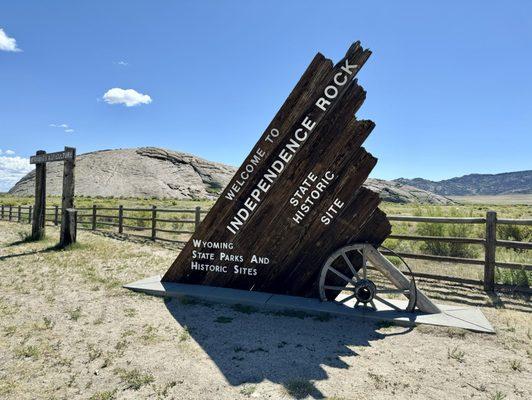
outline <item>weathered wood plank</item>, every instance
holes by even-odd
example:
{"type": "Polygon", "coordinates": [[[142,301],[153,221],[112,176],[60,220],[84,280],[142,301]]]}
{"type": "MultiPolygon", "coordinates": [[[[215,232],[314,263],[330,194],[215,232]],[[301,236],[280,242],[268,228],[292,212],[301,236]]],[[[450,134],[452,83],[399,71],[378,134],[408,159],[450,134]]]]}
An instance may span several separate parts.
{"type": "Polygon", "coordinates": [[[76,148],[66,147],[65,148],[64,152],[70,154],[70,157],[64,159],[63,183],[62,194],[60,238],[59,246],[66,246],[72,243],[72,241],[76,236],[75,232],[70,231],[76,226],[72,224],[68,217],[68,209],[74,208],[75,182],[75,168],[76,148]]]}
{"type": "Polygon", "coordinates": [[[505,240],[498,240],[497,239],[496,244],[498,247],[502,247],[527,250],[532,250],[532,242],[517,241],[505,240]]]}
{"type": "MultiPolygon", "coordinates": [[[[337,196],[336,188],[345,184],[346,176],[342,175],[345,170],[356,165],[359,178],[356,183],[352,181],[348,185],[350,194],[345,198],[352,198],[357,188],[361,186],[374,165],[376,160],[359,147],[375,125],[370,121],[357,122],[349,113],[345,119],[326,120],[322,130],[318,130],[295,157],[291,169],[281,176],[276,184],[280,188],[296,188],[311,170],[317,176],[321,177],[329,170],[337,176],[322,194],[317,205],[304,217],[303,222],[314,220],[328,208],[337,196]]],[[[302,233],[309,229],[305,223],[295,224],[291,217],[296,210],[288,203],[294,191],[280,189],[263,201],[246,226],[233,239],[234,246],[244,250],[244,258],[249,257],[253,254],[267,254],[274,246],[280,254],[293,251],[302,233]],[[252,234],[258,225],[267,235],[259,236],[252,234]]],[[[214,272],[203,278],[206,283],[216,280],[220,283],[235,285],[234,278],[240,281],[239,287],[247,289],[253,286],[249,279],[245,280],[234,276],[228,276],[222,279],[214,272]]],[[[317,235],[327,229],[325,225],[318,223],[312,229],[317,235]]],[[[276,267],[270,265],[268,271],[269,279],[273,279],[275,268],[286,268],[286,265],[276,267]]],[[[346,104],[355,105],[356,96],[351,99],[346,98],[346,104]]],[[[362,92],[356,92],[362,97],[362,92]]]]}
{"type": "Polygon", "coordinates": [[[495,283],[495,273],[496,251],[496,243],[497,239],[496,236],[497,232],[496,228],[497,222],[497,214],[493,211],[488,211],[486,215],[486,230],[485,255],[484,278],[484,289],[487,291],[493,291],[495,283]]]}
{"type": "MultiPolygon", "coordinates": [[[[36,165],[35,186],[35,199],[32,226],[32,238],[35,240],[39,240],[43,238],[45,234],[45,223],[46,201],[46,163],[40,163],[36,165]]],[[[42,150],[36,151],[36,156],[41,156],[47,153],[42,150]]],[[[11,208],[10,210],[10,221],[11,219],[11,208]]]]}
{"type": "Polygon", "coordinates": [[[340,246],[359,239],[379,246],[391,230],[384,213],[377,209],[380,200],[376,194],[361,187],[377,160],[360,147],[374,127],[372,121],[357,121],[353,116],[365,100],[365,91],[359,86],[354,78],[371,53],[355,43],[348,50],[344,59],[335,65],[318,53],[292,92],[221,196],[202,221],[193,235],[164,277],[162,281],[174,281],[307,296],[316,296],[317,275],[325,258],[340,246]]]}
{"type": "Polygon", "coordinates": [[[390,235],[389,238],[391,239],[395,239],[411,241],[426,241],[443,242],[454,243],[477,244],[484,244],[485,240],[481,238],[476,238],[454,237],[432,236],[405,235],[390,235]]]}
{"type": "Polygon", "coordinates": [[[460,218],[444,217],[429,217],[411,216],[393,215],[389,215],[388,218],[391,221],[417,222],[432,223],[450,223],[473,224],[482,224],[486,222],[486,218],[466,218],[458,217],[460,218]]]}
{"type": "Polygon", "coordinates": [[[497,223],[499,224],[516,225],[532,225],[532,219],[497,219],[497,223]]]}
{"type": "MultiPolygon", "coordinates": [[[[457,257],[443,256],[424,254],[420,254],[400,252],[396,252],[396,254],[404,258],[426,260],[433,261],[446,262],[460,264],[483,265],[485,264],[484,260],[457,257]]],[[[385,255],[393,256],[394,254],[385,250],[381,252],[385,255]]]]}
{"type": "MultiPolygon", "coordinates": [[[[353,71],[353,78],[369,56],[370,52],[361,48],[360,43],[355,43],[348,51],[345,58],[334,67],[331,61],[324,58],[321,54],[317,55],[292,92],[253,149],[222,194],[209,213],[203,220],[199,230],[204,238],[208,235],[216,237],[225,229],[220,220],[236,213],[241,205],[239,201],[227,201],[227,196],[238,182],[242,180],[242,173],[246,173],[246,167],[260,148],[265,155],[250,177],[244,181],[238,193],[240,200],[248,197],[251,191],[270,164],[278,154],[278,149],[284,146],[295,129],[300,124],[307,112],[313,108],[316,100],[322,96],[324,90],[347,61],[360,67],[353,71]],[[271,136],[272,130],[278,132],[278,136],[271,141],[267,139],[271,136]]],[[[342,93],[348,88],[345,84],[342,93]]]]}
{"type": "Polygon", "coordinates": [[[49,153],[41,153],[30,157],[30,164],[35,164],[51,162],[67,160],[73,160],[75,157],[75,152],[73,152],[69,148],[64,151],[49,153]]]}

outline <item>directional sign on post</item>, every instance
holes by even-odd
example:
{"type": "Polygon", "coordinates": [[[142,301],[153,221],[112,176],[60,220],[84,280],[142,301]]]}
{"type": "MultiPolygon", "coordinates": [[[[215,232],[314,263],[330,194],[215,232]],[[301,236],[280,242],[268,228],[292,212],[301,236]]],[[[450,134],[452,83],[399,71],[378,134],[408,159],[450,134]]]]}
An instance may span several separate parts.
{"type": "Polygon", "coordinates": [[[62,216],[60,236],[60,245],[65,246],[71,243],[75,238],[75,232],[70,232],[71,227],[74,226],[69,219],[75,213],[68,213],[67,209],[74,207],[74,171],[75,165],[76,149],[71,147],[65,147],[64,151],[51,153],[47,153],[42,150],[37,151],[35,155],[30,157],[30,164],[36,164],[35,199],[32,229],[32,237],[36,240],[43,238],[45,231],[46,189],[46,163],[60,161],[64,162],[62,204],[62,216]]]}
{"type": "Polygon", "coordinates": [[[58,161],[73,160],[75,156],[75,149],[67,148],[67,150],[58,152],[51,153],[37,154],[30,157],[30,164],[35,164],[51,162],[58,161]]]}

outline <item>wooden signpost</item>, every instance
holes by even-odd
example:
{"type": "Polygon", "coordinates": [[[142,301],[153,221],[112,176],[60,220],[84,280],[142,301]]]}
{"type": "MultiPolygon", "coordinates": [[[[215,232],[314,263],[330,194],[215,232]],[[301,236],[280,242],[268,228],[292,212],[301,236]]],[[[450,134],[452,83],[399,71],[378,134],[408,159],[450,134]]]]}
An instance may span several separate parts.
{"type": "Polygon", "coordinates": [[[35,200],[32,224],[32,237],[35,241],[44,238],[45,230],[46,198],[46,163],[60,161],[64,162],[61,221],[60,241],[59,246],[65,246],[75,242],[76,232],[72,232],[73,221],[69,220],[75,217],[75,212],[68,210],[74,207],[74,194],[75,184],[74,177],[76,149],[71,147],[65,147],[65,150],[60,152],[48,153],[42,150],[37,151],[35,155],[30,158],[30,164],[36,164],[35,200]]]}
{"type": "MultiPolygon", "coordinates": [[[[361,146],[375,126],[372,121],[355,119],[355,113],[364,101],[366,93],[354,78],[370,56],[370,52],[356,42],[348,50],[344,58],[335,65],[321,54],[317,54],[291,93],[231,181],[162,279],[163,282],[189,283],[318,298],[318,284],[320,269],[329,256],[338,248],[354,242],[365,243],[378,247],[392,230],[384,212],[378,209],[379,195],[361,186],[378,161],[361,146]]],[[[362,256],[354,254],[349,261],[358,269],[362,256]]],[[[337,285],[347,284],[340,280],[337,285]]]]}

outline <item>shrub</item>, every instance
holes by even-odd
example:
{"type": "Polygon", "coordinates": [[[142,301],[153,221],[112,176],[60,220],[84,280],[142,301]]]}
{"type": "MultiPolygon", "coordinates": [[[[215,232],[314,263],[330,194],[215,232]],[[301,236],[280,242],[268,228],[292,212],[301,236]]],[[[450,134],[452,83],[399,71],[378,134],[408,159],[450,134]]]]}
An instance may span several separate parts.
{"type": "MultiPolygon", "coordinates": [[[[418,223],[416,230],[416,234],[424,236],[449,237],[475,237],[478,233],[478,227],[471,224],[426,223],[418,223]]],[[[431,241],[421,243],[420,249],[426,253],[435,255],[457,257],[474,258],[479,255],[479,248],[469,244],[459,243],[452,243],[431,241]]],[[[447,210],[445,214],[450,217],[460,217],[471,216],[471,212],[467,213],[470,215],[463,215],[455,208],[447,210]]],[[[445,215],[439,207],[428,210],[427,216],[434,217],[445,215]]]]}

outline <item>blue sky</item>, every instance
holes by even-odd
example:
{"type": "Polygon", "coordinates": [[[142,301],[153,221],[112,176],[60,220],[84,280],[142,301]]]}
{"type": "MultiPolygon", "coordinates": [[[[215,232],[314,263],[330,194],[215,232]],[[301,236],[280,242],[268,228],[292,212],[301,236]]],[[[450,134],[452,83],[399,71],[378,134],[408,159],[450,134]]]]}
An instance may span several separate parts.
{"type": "Polygon", "coordinates": [[[0,190],[5,188],[36,148],[54,152],[66,145],[77,147],[79,153],[109,148],[159,146],[193,153],[208,159],[239,166],[317,51],[337,61],[355,39],[374,52],[358,78],[369,94],[357,116],[374,120],[377,125],[366,146],[379,160],[372,176],[381,178],[422,177],[437,180],[470,173],[492,173],[531,169],[532,131],[532,1],[452,1],[438,2],[416,1],[157,1],[7,1],[0,6],[0,155],[0,190]],[[110,92],[112,88],[133,89],[136,93],[110,92]],[[118,103],[126,98],[134,107],[118,103]]]}

